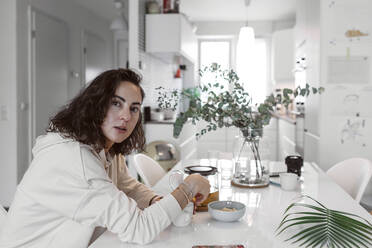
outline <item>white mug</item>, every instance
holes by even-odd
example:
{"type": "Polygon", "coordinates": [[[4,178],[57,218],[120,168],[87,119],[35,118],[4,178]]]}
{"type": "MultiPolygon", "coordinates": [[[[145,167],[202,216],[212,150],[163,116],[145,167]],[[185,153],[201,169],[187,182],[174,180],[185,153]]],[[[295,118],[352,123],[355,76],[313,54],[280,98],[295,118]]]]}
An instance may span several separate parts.
{"type": "MultiPolygon", "coordinates": [[[[175,226],[179,227],[183,227],[189,225],[192,219],[193,212],[194,208],[194,204],[190,201],[183,210],[172,222],[175,226]]],[[[185,176],[185,173],[180,170],[175,170],[177,171],[172,171],[169,178],[169,182],[170,188],[171,190],[175,190],[180,184],[184,182],[183,180],[185,176]]]]}
{"type": "Polygon", "coordinates": [[[280,184],[282,189],[290,191],[296,189],[298,185],[298,177],[296,174],[292,173],[280,173],[280,184]]]}
{"type": "Polygon", "coordinates": [[[190,224],[193,215],[194,205],[192,202],[189,202],[188,204],[183,210],[172,222],[175,226],[180,227],[184,227],[190,224]]]}

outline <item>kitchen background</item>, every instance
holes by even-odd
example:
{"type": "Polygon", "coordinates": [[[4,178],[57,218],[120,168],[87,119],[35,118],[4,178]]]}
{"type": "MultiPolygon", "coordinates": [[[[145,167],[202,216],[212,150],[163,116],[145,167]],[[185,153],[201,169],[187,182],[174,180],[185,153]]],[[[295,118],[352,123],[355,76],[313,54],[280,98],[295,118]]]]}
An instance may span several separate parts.
{"type": "MultiPolygon", "coordinates": [[[[197,72],[199,66],[216,60],[227,67],[235,69],[249,82],[245,87],[257,95],[267,94],[284,87],[293,87],[307,82],[316,87],[322,86],[326,88],[324,95],[309,97],[304,105],[305,114],[293,113],[296,117],[278,114],[266,129],[263,143],[268,160],[282,160],[288,154],[299,153],[325,170],[343,159],[358,156],[372,159],[372,85],[371,81],[372,29],[372,2],[368,0],[230,0],[192,0],[170,1],[179,3],[179,14],[158,14],[146,15],[146,0],[64,0],[3,0],[0,4],[0,29],[2,36],[0,43],[0,72],[2,76],[0,91],[0,154],[2,160],[0,168],[0,203],[6,206],[10,204],[17,184],[27,168],[31,159],[31,148],[36,136],[41,134],[51,113],[73,96],[99,72],[109,68],[128,67],[138,70],[143,76],[143,86],[146,92],[144,105],[156,109],[157,86],[180,89],[195,85],[199,80],[197,72]],[[238,40],[240,28],[247,24],[254,29],[257,51],[249,51],[252,56],[243,56],[238,40]],[[186,69],[176,76],[180,65],[185,65],[186,69]],[[253,73],[258,67],[260,74],[252,78],[253,73]]],[[[195,132],[202,127],[187,125],[179,140],[172,139],[172,124],[164,121],[145,124],[147,141],[168,140],[180,146],[182,159],[206,157],[209,150],[231,151],[235,129],[221,129],[197,141],[194,137],[195,132]]],[[[372,204],[372,184],[369,184],[364,202],[372,204]]],[[[156,6],[162,9],[163,1],[158,1],[148,11],[156,11],[156,6]]]]}

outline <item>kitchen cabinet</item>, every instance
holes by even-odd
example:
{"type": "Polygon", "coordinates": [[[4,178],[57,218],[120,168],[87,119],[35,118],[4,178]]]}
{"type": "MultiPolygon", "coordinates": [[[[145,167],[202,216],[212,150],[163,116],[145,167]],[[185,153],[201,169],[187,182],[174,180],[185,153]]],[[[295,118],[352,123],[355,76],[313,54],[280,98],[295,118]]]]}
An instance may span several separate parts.
{"type": "Polygon", "coordinates": [[[297,53],[299,48],[300,50],[301,48],[306,46],[306,41],[308,37],[308,20],[309,16],[308,9],[310,1],[308,0],[297,0],[296,3],[296,23],[294,29],[294,43],[296,50],[297,53]]]}
{"type": "Polygon", "coordinates": [[[193,31],[193,27],[183,14],[146,14],[145,51],[164,62],[168,64],[172,64],[185,65],[185,69],[182,74],[182,87],[184,88],[195,87],[197,80],[197,68],[196,64],[197,60],[197,41],[196,36],[193,31]]]}
{"type": "Polygon", "coordinates": [[[269,125],[265,126],[264,125],[263,136],[260,142],[260,150],[261,154],[260,155],[263,160],[276,161],[277,159],[277,143],[278,123],[278,119],[276,118],[271,118],[269,125]]]}
{"type": "Polygon", "coordinates": [[[197,60],[197,41],[196,36],[193,31],[193,27],[183,14],[148,14],[146,17],[146,52],[151,53],[171,64],[174,60],[174,56],[182,56],[194,64],[197,60]]]}
{"type": "Polygon", "coordinates": [[[296,136],[296,126],[295,122],[290,122],[290,121],[279,118],[278,119],[278,161],[284,161],[286,157],[286,156],[291,155],[297,154],[296,151],[295,134],[296,136]]]}
{"type": "Polygon", "coordinates": [[[320,137],[311,133],[306,129],[305,128],[304,137],[304,160],[309,162],[313,162],[317,164],[319,164],[319,150],[318,152],[320,141],[320,137]]]}
{"type": "MultiPolygon", "coordinates": [[[[321,43],[320,36],[320,1],[308,0],[298,0],[296,7],[296,24],[294,29],[295,45],[296,66],[296,74],[295,87],[299,86],[304,87],[306,83],[310,84],[313,87],[320,87],[320,47],[321,43]]],[[[305,102],[304,132],[304,159],[307,161],[319,163],[318,153],[320,136],[320,124],[319,120],[320,116],[320,95],[310,95],[309,97],[300,99],[305,102]]]]}
{"type": "Polygon", "coordinates": [[[293,70],[294,66],[294,33],[293,29],[286,29],[284,30],[280,30],[273,33],[272,38],[272,79],[275,84],[288,83],[292,83],[294,80],[293,70]]]}
{"type": "MultiPolygon", "coordinates": [[[[215,131],[207,133],[200,138],[197,143],[198,151],[198,158],[208,157],[208,151],[212,150],[215,151],[234,153],[236,136],[240,135],[240,129],[234,127],[223,128],[219,128],[215,131]]],[[[259,146],[261,159],[264,160],[277,161],[277,118],[272,118],[269,125],[265,126],[263,132],[263,136],[260,142],[259,146]]],[[[198,122],[198,130],[200,131],[207,124],[204,122],[198,122]]]]}

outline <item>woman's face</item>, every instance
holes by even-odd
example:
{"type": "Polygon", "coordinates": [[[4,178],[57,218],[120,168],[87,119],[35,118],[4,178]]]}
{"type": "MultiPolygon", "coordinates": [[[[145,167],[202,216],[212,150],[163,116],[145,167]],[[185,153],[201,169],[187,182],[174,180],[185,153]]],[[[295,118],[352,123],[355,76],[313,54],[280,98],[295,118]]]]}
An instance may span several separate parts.
{"type": "Polygon", "coordinates": [[[125,81],[120,83],[115,92],[114,96],[111,100],[106,116],[102,124],[101,128],[103,133],[106,138],[106,149],[108,150],[115,143],[120,143],[130,136],[136,125],[139,119],[140,111],[142,100],[140,88],[132,83],[127,81],[125,81]]]}

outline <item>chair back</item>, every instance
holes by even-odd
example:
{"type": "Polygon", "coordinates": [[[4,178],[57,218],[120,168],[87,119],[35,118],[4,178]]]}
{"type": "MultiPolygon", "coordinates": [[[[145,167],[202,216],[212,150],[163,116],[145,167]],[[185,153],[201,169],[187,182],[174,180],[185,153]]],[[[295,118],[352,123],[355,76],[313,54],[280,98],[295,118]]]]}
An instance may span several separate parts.
{"type": "Polygon", "coordinates": [[[362,158],[351,158],[338,163],[332,167],[325,173],[329,176],[359,203],[361,199],[369,181],[372,175],[372,162],[366,159],[362,158]]]}
{"type": "Polygon", "coordinates": [[[0,233],[1,231],[6,214],[7,216],[7,212],[0,204],[0,233]]]}
{"type": "Polygon", "coordinates": [[[134,157],[134,165],[139,175],[140,175],[144,182],[146,186],[151,187],[155,185],[157,181],[159,181],[166,173],[164,170],[156,161],[149,157],[145,155],[140,153],[141,154],[135,154],[134,157]]]}

